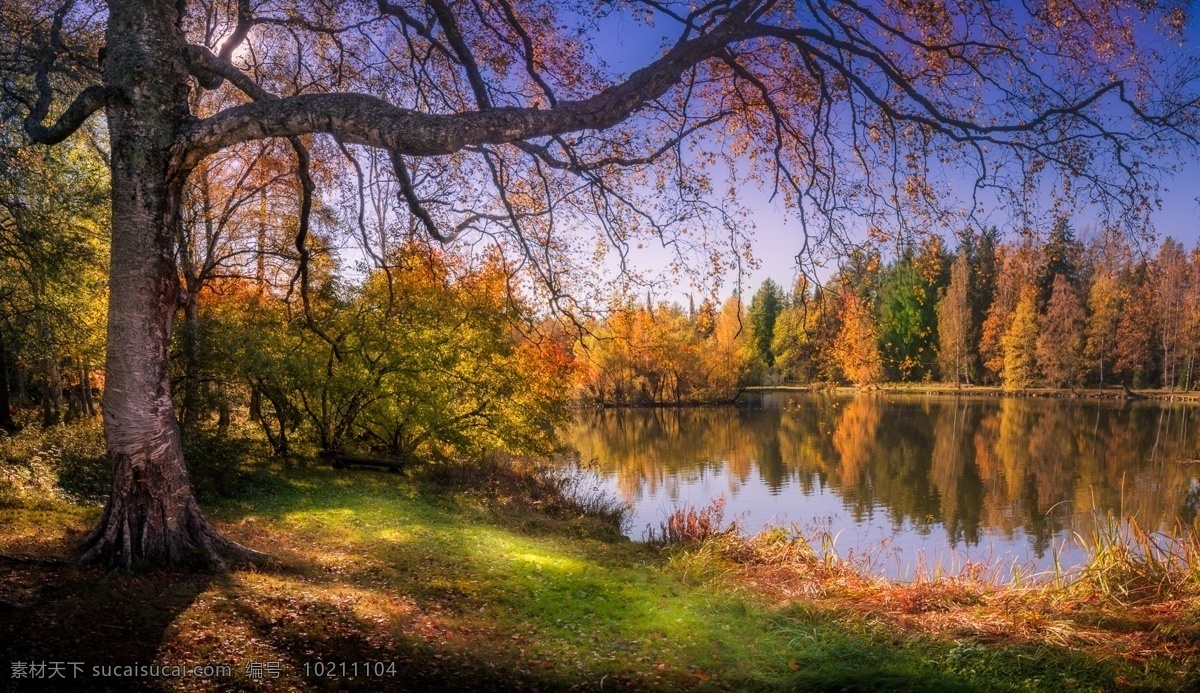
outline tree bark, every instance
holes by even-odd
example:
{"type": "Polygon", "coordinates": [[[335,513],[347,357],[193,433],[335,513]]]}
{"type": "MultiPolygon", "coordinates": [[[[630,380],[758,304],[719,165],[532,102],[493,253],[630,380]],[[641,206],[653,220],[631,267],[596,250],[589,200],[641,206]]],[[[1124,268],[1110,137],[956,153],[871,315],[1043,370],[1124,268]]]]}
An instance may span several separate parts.
{"type": "Polygon", "coordinates": [[[199,305],[197,292],[189,291],[183,309],[185,322],[182,337],[184,368],[184,383],[182,427],[186,431],[194,431],[199,428],[201,404],[199,353],[199,305]]]}
{"type": "Polygon", "coordinates": [[[48,427],[61,423],[63,402],[61,374],[56,356],[52,355],[46,359],[45,376],[45,390],[43,394],[43,426],[48,427]]]}
{"type": "Polygon", "coordinates": [[[81,385],[86,413],[89,416],[95,416],[96,412],[93,396],[93,388],[91,380],[91,374],[89,369],[86,368],[81,371],[81,385]]]}
{"type": "Polygon", "coordinates": [[[218,431],[221,436],[225,435],[231,423],[231,413],[227,385],[223,382],[219,385],[218,392],[218,431]]]}
{"type": "Polygon", "coordinates": [[[12,417],[9,381],[9,361],[7,348],[3,341],[0,341],[0,428],[10,433],[15,433],[19,429],[12,417]]]}
{"type": "Polygon", "coordinates": [[[135,563],[182,563],[198,559],[224,567],[224,559],[251,560],[263,557],[221,536],[207,521],[196,502],[182,453],[180,434],[172,406],[168,358],[172,321],[179,302],[179,283],[173,255],[182,181],[168,175],[169,151],[179,124],[187,122],[187,75],[175,2],[158,0],[110,1],[105,73],[114,97],[108,100],[107,114],[112,156],[112,237],[106,385],[103,395],[103,419],[112,474],[111,493],[102,518],[80,547],[82,562],[102,562],[130,570],[135,563]]]}

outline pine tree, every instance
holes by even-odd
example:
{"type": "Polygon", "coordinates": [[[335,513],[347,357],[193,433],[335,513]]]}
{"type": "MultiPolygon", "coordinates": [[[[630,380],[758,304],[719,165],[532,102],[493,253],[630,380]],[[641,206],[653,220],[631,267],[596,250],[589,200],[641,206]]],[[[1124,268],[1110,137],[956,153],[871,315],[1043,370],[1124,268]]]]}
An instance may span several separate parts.
{"type": "Polygon", "coordinates": [[[887,271],[880,286],[878,297],[879,315],[880,350],[887,367],[887,378],[906,381],[920,380],[931,373],[936,362],[936,346],[938,338],[936,323],[936,302],[939,289],[945,282],[946,255],[939,240],[934,240],[916,253],[907,250],[887,271]]]}
{"type": "Polygon", "coordinates": [[[786,302],[782,288],[768,277],[751,300],[748,313],[752,336],[752,342],[755,354],[768,368],[774,366],[774,358],[771,349],[776,321],[786,302]]]}
{"type": "Polygon", "coordinates": [[[1064,276],[1072,286],[1079,286],[1079,270],[1082,247],[1075,237],[1069,221],[1064,217],[1060,217],[1055,223],[1046,242],[1042,247],[1036,283],[1038,291],[1037,304],[1039,308],[1044,307],[1051,298],[1055,278],[1060,275],[1064,276]]]}

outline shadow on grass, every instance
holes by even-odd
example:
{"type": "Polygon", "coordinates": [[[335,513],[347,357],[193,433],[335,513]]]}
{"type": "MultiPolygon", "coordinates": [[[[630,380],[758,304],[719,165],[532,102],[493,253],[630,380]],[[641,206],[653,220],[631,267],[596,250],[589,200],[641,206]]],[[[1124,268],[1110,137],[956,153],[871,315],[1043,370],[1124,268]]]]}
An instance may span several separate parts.
{"type": "Polygon", "coordinates": [[[98,690],[127,689],[140,686],[136,681],[92,677],[94,666],[148,665],[154,661],[163,643],[169,639],[172,624],[212,582],[213,575],[148,572],[132,578],[107,578],[101,569],[78,569],[72,566],[20,565],[0,562],[0,598],[8,604],[0,614],[0,661],[11,689],[42,690],[58,687],[76,690],[98,690]],[[48,664],[47,677],[54,663],[81,663],[81,671],[67,664],[62,668],[67,679],[20,680],[12,678],[14,662],[48,664]],[[80,678],[71,678],[78,670],[80,678]]]}
{"type": "MultiPolygon", "coordinates": [[[[256,637],[287,657],[290,669],[302,670],[304,662],[394,662],[397,672],[387,685],[408,690],[588,690],[721,688],[823,690],[976,690],[924,665],[917,654],[881,646],[851,631],[826,625],[828,634],[875,661],[871,666],[823,659],[828,650],[815,646],[792,647],[789,653],[807,662],[799,672],[789,669],[786,657],[754,657],[744,668],[708,660],[709,653],[738,654],[733,641],[763,635],[759,614],[712,604],[688,605],[687,588],[645,566],[654,559],[644,547],[562,539],[548,525],[521,523],[501,527],[461,520],[465,511],[428,491],[390,483],[355,483],[355,476],[306,475],[275,495],[264,514],[277,521],[292,518],[311,539],[280,547],[281,562],[261,578],[279,581],[267,585],[231,585],[224,595],[256,637]],[[406,493],[402,517],[378,512],[398,493],[406,493]],[[400,599],[402,606],[371,614],[370,602],[400,599]],[[656,653],[650,642],[676,641],[669,651],[656,653]],[[694,647],[679,647],[678,640],[696,638],[694,647]]],[[[337,679],[337,687],[370,689],[379,685],[378,678],[337,679]]],[[[766,636],[771,648],[788,645],[786,638],[766,636]]]]}

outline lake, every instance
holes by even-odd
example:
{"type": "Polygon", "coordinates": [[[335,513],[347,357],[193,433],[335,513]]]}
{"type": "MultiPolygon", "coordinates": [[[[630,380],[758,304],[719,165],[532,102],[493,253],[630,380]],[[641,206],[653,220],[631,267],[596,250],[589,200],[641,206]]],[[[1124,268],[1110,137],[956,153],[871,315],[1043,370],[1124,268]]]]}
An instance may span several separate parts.
{"type": "Polygon", "coordinates": [[[968,562],[988,561],[1000,579],[1014,568],[1026,573],[1073,569],[1087,556],[1080,539],[1093,536],[1104,517],[1134,517],[1142,527],[1166,529],[1195,521],[1200,497],[1200,407],[1166,402],[866,393],[854,395],[772,392],[749,394],[735,407],[582,410],[565,433],[568,441],[605,486],[632,506],[631,538],[642,538],[676,508],[724,497],[726,520],[737,519],[748,534],[769,525],[794,526],[805,533],[828,532],[838,552],[870,557],[872,569],[900,579],[942,571],[955,572],[968,562]]]}

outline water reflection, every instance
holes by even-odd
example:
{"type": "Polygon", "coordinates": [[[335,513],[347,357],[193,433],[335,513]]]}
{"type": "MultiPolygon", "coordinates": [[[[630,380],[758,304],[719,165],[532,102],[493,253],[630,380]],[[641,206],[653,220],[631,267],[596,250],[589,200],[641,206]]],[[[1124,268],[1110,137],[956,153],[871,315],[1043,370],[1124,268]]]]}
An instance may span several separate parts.
{"type": "Polygon", "coordinates": [[[1099,513],[1135,517],[1145,526],[1171,526],[1177,521],[1193,522],[1200,502],[1200,462],[1200,423],[1195,406],[1171,403],[867,394],[849,396],[773,393],[752,397],[742,407],[583,411],[566,434],[584,460],[595,460],[599,474],[635,507],[635,536],[682,503],[703,504],[716,495],[726,495],[728,508],[751,532],[768,523],[820,524],[839,534],[838,546],[844,549],[886,540],[899,552],[893,573],[906,573],[922,551],[927,561],[947,565],[980,558],[1004,558],[1038,570],[1050,567],[1055,556],[1067,567],[1081,557],[1073,533],[1089,534],[1099,513]]]}

